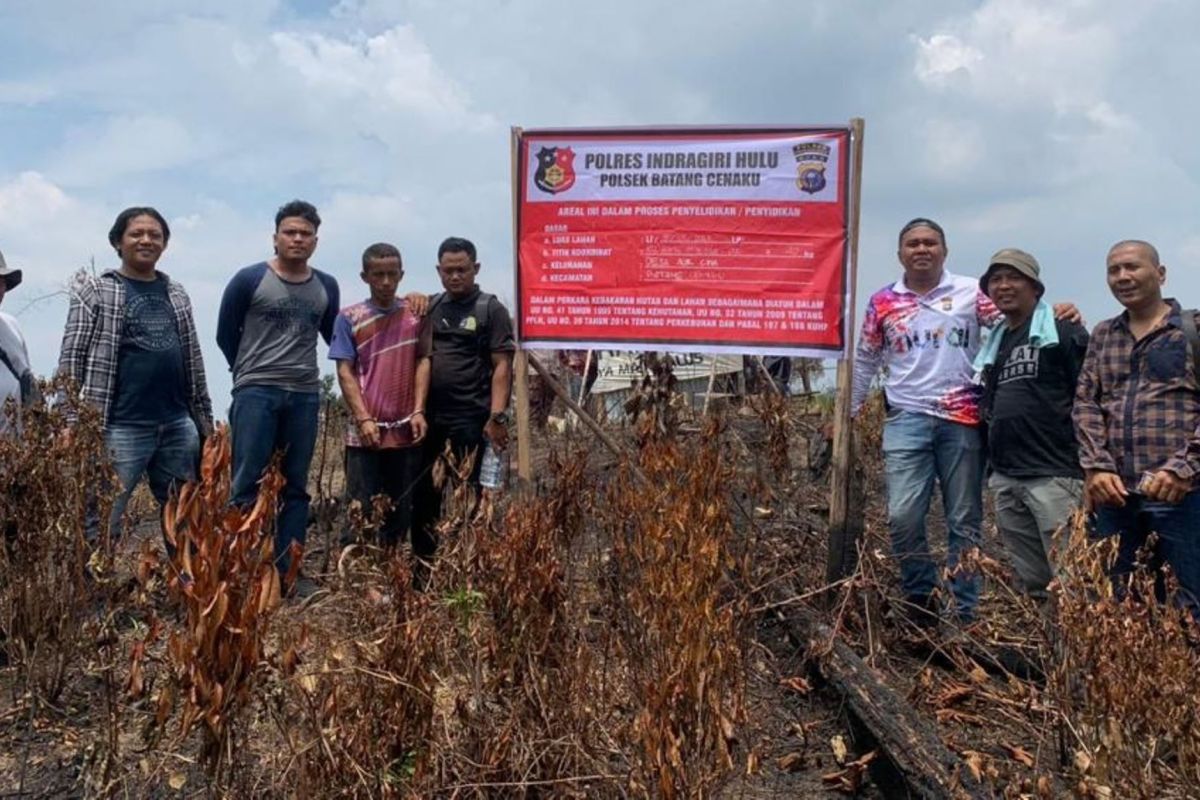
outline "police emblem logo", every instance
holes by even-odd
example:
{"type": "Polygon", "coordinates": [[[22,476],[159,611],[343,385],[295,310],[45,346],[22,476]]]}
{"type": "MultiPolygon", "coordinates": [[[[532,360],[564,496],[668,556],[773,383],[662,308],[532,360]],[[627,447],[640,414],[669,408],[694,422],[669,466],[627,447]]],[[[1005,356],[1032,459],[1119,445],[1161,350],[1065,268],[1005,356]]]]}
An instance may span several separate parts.
{"type": "Polygon", "coordinates": [[[825,188],[827,184],[825,173],[832,149],[830,145],[822,142],[803,142],[793,146],[793,153],[797,163],[797,187],[805,193],[816,194],[825,188]]]}
{"type": "Polygon", "coordinates": [[[573,186],[576,177],[573,164],[575,155],[570,147],[542,147],[537,154],[537,164],[534,178],[534,182],[538,189],[546,193],[555,194],[568,190],[573,186]]]}

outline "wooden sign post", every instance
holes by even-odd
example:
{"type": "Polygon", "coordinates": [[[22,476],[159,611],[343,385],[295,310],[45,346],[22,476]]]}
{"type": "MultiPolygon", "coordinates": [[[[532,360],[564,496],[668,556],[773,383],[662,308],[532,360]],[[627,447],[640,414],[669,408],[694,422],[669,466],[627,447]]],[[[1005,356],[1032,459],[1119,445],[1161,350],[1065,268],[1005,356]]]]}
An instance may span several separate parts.
{"type": "MultiPolygon", "coordinates": [[[[528,375],[529,365],[527,354],[519,342],[514,361],[514,386],[517,438],[518,476],[522,490],[531,487],[533,478],[531,440],[530,397],[528,375]]],[[[522,129],[514,126],[511,130],[511,160],[513,203],[513,253],[514,277],[519,268],[519,234],[517,212],[519,197],[518,151],[522,129]]],[[[514,278],[514,297],[518,297],[517,290],[514,278]]]]}
{"type": "Polygon", "coordinates": [[[831,476],[827,566],[827,580],[831,583],[850,575],[857,566],[858,544],[862,533],[861,508],[856,511],[856,519],[851,519],[852,462],[853,451],[851,410],[856,297],[857,255],[860,224],[864,120],[856,118],[851,121],[851,172],[848,243],[848,272],[846,316],[846,354],[837,367],[831,476]]]}

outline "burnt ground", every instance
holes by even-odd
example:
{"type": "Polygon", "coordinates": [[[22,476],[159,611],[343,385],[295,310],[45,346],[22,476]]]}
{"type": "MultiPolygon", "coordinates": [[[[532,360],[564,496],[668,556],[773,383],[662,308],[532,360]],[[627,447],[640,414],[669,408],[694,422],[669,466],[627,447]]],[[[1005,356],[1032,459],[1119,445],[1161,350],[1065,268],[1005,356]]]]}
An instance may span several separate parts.
{"type": "MultiPolygon", "coordinates": [[[[793,399],[784,427],[752,408],[729,411],[727,428],[745,485],[736,488],[730,512],[752,551],[745,660],[746,718],[735,734],[734,767],[712,794],[732,798],[844,796],[897,796],[876,786],[869,770],[855,783],[838,782],[844,764],[870,752],[849,721],[843,699],[813,672],[810,656],[821,644],[804,638],[792,611],[800,607],[817,613],[853,645],[879,677],[910,703],[995,796],[1058,796],[1074,784],[1060,730],[1052,724],[1036,673],[1044,651],[1038,614],[1006,588],[1003,565],[992,565],[980,623],[966,632],[947,626],[925,635],[901,622],[896,612],[896,575],[886,556],[879,464],[867,434],[858,464],[863,476],[864,560],[853,583],[823,592],[828,481],[809,442],[821,425],[820,411],[793,399]],[[787,430],[787,467],[770,460],[780,430],[787,430]]],[[[143,734],[153,714],[148,698],[128,699],[129,653],[157,612],[169,626],[175,618],[161,585],[148,593],[129,578],[94,612],[105,624],[91,624],[89,634],[110,640],[89,646],[55,703],[32,704],[14,669],[0,670],[0,797],[72,797],[102,794],[162,797],[210,795],[193,743],[149,742],[143,734]],[[115,752],[120,763],[104,763],[115,752]]],[[[326,589],[309,601],[285,600],[274,626],[292,633],[305,624],[331,631],[361,608],[362,586],[353,586],[319,530],[311,533],[306,568],[326,589]]],[[[263,712],[256,712],[244,755],[262,765],[262,774],[242,782],[240,791],[263,796],[306,795],[303,786],[280,787],[270,773],[279,767],[277,738],[263,712]]],[[[545,469],[545,451],[573,444],[593,448],[592,462],[598,481],[610,473],[613,459],[581,431],[546,435],[538,449],[538,467],[545,469]]],[[[156,524],[144,521],[122,545],[118,575],[131,575],[144,540],[159,546],[156,524]]],[[[314,471],[315,495],[336,496],[340,490],[335,457],[314,471]]],[[[987,554],[1002,561],[990,515],[986,526],[987,554]]],[[[930,540],[945,543],[935,497],[930,540]]]]}

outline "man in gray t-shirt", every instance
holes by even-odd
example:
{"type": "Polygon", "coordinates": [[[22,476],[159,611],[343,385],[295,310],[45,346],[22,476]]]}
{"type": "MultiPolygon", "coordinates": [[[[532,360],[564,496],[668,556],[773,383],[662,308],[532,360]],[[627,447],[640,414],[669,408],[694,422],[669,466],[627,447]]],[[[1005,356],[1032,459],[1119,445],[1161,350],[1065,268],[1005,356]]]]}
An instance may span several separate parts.
{"type": "Polygon", "coordinates": [[[330,293],[314,269],[305,280],[297,281],[282,278],[273,269],[259,269],[260,279],[250,299],[233,368],[235,390],[244,386],[266,385],[297,392],[319,392],[319,371],[314,355],[322,317],[328,308],[337,311],[337,301],[330,303],[330,293]]]}
{"type": "MultiPolygon", "coordinates": [[[[291,544],[305,542],[310,497],[307,491],[307,478],[317,436],[320,386],[316,352],[318,332],[328,344],[340,305],[337,280],[307,264],[316,247],[320,218],[312,204],[297,200],[282,206],[277,213],[274,240],[275,258],[241,269],[226,287],[220,309],[217,340],[233,373],[233,403],[230,414],[233,455],[232,502],[243,507],[255,502],[258,483],[274,452],[283,451],[281,464],[285,480],[283,500],[276,528],[275,554],[277,567],[286,575],[291,566],[291,544]]],[[[310,593],[315,587],[305,578],[296,583],[296,594],[310,593]]]]}

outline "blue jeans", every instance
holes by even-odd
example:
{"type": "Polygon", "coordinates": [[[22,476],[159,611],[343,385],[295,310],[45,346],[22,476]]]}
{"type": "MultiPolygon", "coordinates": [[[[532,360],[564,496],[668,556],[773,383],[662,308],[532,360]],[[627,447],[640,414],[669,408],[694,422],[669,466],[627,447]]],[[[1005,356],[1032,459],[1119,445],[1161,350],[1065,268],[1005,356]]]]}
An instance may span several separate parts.
{"type": "Polygon", "coordinates": [[[924,603],[938,585],[937,569],[930,555],[926,532],[926,516],[929,510],[935,477],[941,487],[948,532],[948,566],[952,574],[950,588],[956,602],[956,613],[963,619],[973,618],[980,590],[980,576],[955,571],[960,555],[966,550],[980,545],[984,456],[982,437],[978,428],[910,411],[892,411],[885,422],[883,439],[888,495],[888,514],[893,553],[899,562],[903,592],[911,602],[924,603]]]}
{"type": "Polygon", "coordinates": [[[1145,545],[1150,532],[1157,534],[1156,544],[1150,554],[1149,566],[1157,571],[1156,592],[1160,601],[1165,600],[1165,586],[1160,568],[1164,563],[1169,565],[1179,584],[1178,603],[1191,612],[1194,618],[1200,621],[1200,490],[1192,490],[1180,504],[1174,505],[1150,500],[1141,495],[1129,494],[1124,507],[1100,507],[1095,514],[1095,533],[1100,536],[1119,535],[1118,555],[1111,574],[1119,595],[1124,593],[1124,580],[1133,571],[1138,551],[1145,545]]]}
{"type": "MultiPolygon", "coordinates": [[[[173,491],[185,482],[195,479],[199,448],[199,436],[194,423],[189,417],[185,416],[157,425],[112,424],[105,431],[105,439],[121,489],[114,501],[110,517],[110,529],[114,538],[120,536],[122,519],[130,497],[143,475],[147,476],[151,492],[161,509],[173,491]]],[[[94,541],[95,537],[94,519],[89,521],[88,539],[94,541]]]]}
{"type": "Polygon", "coordinates": [[[232,471],[231,502],[240,507],[250,506],[256,501],[259,482],[275,451],[282,451],[281,466],[285,484],[277,522],[274,553],[278,569],[285,574],[290,567],[290,543],[297,540],[302,547],[306,538],[310,497],[307,491],[308,474],[317,439],[320,398],[317,392],[297,392],[266,386],[250,385],[234,390],[230,419],[232,446],[232,471]]]}

